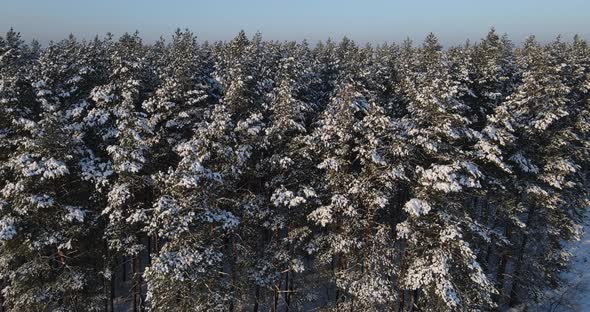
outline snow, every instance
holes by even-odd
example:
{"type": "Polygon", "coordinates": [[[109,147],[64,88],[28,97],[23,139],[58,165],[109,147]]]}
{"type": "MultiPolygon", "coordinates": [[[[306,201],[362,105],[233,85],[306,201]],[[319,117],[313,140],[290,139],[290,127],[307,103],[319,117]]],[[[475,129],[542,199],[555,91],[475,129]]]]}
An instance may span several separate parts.
{"type": "Polygon", "coordinates": [[[262,114],[258,113],[257,113],[250,115],[245,121],[241,121],[237,123],[236,131],[244,131],[248,133],[248,134],[252,136],[256,136],[262,129],[261,130],[262,120],[262,114]]]}
{"type": "Polygon", "coordinates": [[[207,222],[214,223],[220,223],[223,229],[235,229],[240,223],[239,219],[230,212],[217,209],[214,209],[203,214],[203,219],[207,222]]]}
{"type": "Polygon", "coordinates": [[[130,190],[129,189],[129,185],[125,183],[121,184],[117,184],[113,186],[113,187],[108,194],[108,198],[109,204],[110,206],[119,207],[123,205],[131,196],[130,190]]]}
{"type": "Polygon", "coordinates": [[[423,259],[418,259],[414,262],[410,264],[407,275],[404,280],[404,285],[410,289],[417,289],[434,284],[435,286],[435,291],[443,300],[449,308],[459,306],[461,302],[449,278],[450,273],[449,260],[446,255],[439,254],[433,257],[432,262],[428,262],[423,259]]]}
{"type": "Polygon", "coordinates": [[[410,214],[410,215],[417,216],[423,215],[428,213],[431,209],[430,205],[426,202],[422,200],[414,198],[408,201],[404,206],[404,210],[410,214]]]}
{"type": "Polygon", "coordinates": [[[69,170],[63,161],[57,160],[53,158],[48,158],[50,159],[43,158],[39,160],[33,155],[25,153],[19,156],[16,160],[16,165],[20,170],[23,176],[29,177],[33,176],[40,175],[45,179],[52,179],[60,177],[65,175],[69,173],[69,170]]]}
{"type": "Polygon", "coordinates": [[[39,195],[34,195],[30,197],[30,203],[35,206],[39,208],[47,208],[53,206],[54,202],[55,202],[53,198],[50,196],[43,194],[39,195]]]}
{"type": "Polygon", "coordinates": [[[304,186],[302,190],[306,198],[310,198],[317,197],[317,195],[314,189],[308,186],[304,186]]]}
{"type": "Polygon", "coordinates": [[[115,100],[116,96],[114,95],[113,94],[113,87],[109,85],[105,85],[107,86],[102,86],[96,87],[91,91],[90,98],[95,102],[102,102],[109,103],[115,100]]]}
{"type": "Polygon", "coordinates": [[[525,157],[520,150],[509,159],[511,160],[517,164],[520,168],[522,170],[525,172],[530,173],[538,173],[539,171],[538,167],[533,164],[532,162],[525,158],[525,157]]]}
{"type": "Polygon", "coordinates": [[[89,157],[82,158],[79,163],[81,178],[87,181],[94,181],[98,185],[105,185],[108,181],[108,177],[113,174],[112,166],[110,162],[100,162],[100,159],[96,158],[90,151],[89,153],[89,157]]]}
{"type": "Polygon", "coordinates": [[[4,218],[0,220],[0,241],[2,241],[11,240],[17,234],[15,225],[14,224],[14,219],[12,218],[4,218]]]}
{"type": "Polygon", "coordinates": [[[84,117],[84,120],[88,126],[92,127],[95,126],[99,126],[104,124],[108,121],[110,113],[107,110],[98,108],[92,108],[88,113],[86,117],[84,117]]]}
{"type": "Polygon", "coordinates": [[[328,224],[332,223],[333,219],[333,215],[332,208],[331,206],[321,206],[312,212],[308,215],[308,219],[324,227],[328,224]]]}
{"type": "Polygon", "coordinates": [[[80,222],[84,222],[85,213],[86,213],[84,209],[80,207],[72,206],[66,206],[65,209],[67,210],[67,214],[65,215],[65,219],[70,222],[76,221],[80,222]]]}
{"type": "Polygon", "coordinates": [[[305,266],[302,260],[298,259],[292,259],[290,264],[290,268],[293,272],[297,273],[301,273],[305,271],[305,266]]]}
{"type": "Polygon", "coordinates": [[[43,177],[47,179],[51,179],[63,176],[69,173],[69,171],[64,162],[51,158],[49,159],[45,160],[45,170],[43,174],[43,177]]]}
{"type": "Polygon", "coordinates": [[[445,193],[457,192],[462,190],[462,186],[458,183],[456,174],[454,166],[442,165],[433,165],[432,168],[424,170],[419,170],[419,167],[417,171],[422,174],[420,181],[422,185],[431,187],[435,190],[441,191],[445,193]]]}
{"type": "Polygon", "coordinates": [[[272,201],[274,206],[279,207],[279,206],[294,207],[298,206],[306,202],[306,199],[300,196],[296,196],[293,192],[288,190],[283,186],[282,186],[273,193],[271,197],[271,201],[272,201]]]}
{"type": "Polygon", "coordinates": [[[564,284],[559,288],[555,290],[549,290],[546,294],[548,300],[529,310],[541,312],[543,311],[560,312],[579,312],[590,311],[590,213],[585,217],[585,221],[580,230],[582,233],[580,240],[572,242],[566,247],[566,251],[571,254],[570,264],[568,270],[561,275],[564,280],[564,284]]]}
{"type": "Polygon", "coordinates": [[[291,158],[287,157],[284,157],[279,160],[279,162],[280,166],[284,169],[289,169],[290,166],[294,164],[294,162],[291,158]]]}
{"type": "Polygon", "coordinates": [[[328,158],[318,165],[317,164],[317,168],[322,169],[328,169],[336,171],[338,171],[340,164],[335,158],[328,158]]]}

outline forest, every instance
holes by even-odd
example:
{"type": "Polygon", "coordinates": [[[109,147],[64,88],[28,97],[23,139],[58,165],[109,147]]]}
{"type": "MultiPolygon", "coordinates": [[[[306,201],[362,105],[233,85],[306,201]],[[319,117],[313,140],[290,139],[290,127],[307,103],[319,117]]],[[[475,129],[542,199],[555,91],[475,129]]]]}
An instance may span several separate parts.
{"type": "Polygon", "coordinates": [[[73,37],[43,45],[25,41],[12,29],[0,37],[0,311],[254,311],[521,311],[544,298],[545,291],[562,286],[569,255],[564,245],[580,236],[580,228],[589,203],[590,117],[590,47],[580,36],[541,43],[532,36],[517,44],[493,29],[479,41],[444,48],[432,32],[423,41],[360,45],[347,38],[315,43],[265,40],[259,32],[251,36],[242,31],[228,42],[201,42],[190,30],[178,30],[169,38],[146,43],[138,32],[84,39],[73,37]]]}

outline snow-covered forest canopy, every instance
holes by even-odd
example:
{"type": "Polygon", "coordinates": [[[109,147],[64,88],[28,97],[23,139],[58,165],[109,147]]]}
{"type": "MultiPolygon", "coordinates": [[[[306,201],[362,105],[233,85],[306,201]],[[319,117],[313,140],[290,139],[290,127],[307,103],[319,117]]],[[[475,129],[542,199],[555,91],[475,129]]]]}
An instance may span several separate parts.
{"type": "Polygon", "coordinates": [[[229,42],[201,43],[191,31],[176,31],[171,39],[145,44],[138,33],[79,40],[73,37],[41,47],[37,42],[27,44],[12,30],[0,38],[0,311],[506,311],[543,301],[545,292],[563,286],[561,277],[568,264],[567,242],[576,239],[588,203],[588,171],[590,148],[590,47],[581,37],[541,44],[531,37],[518,46],[492,29],[482,40],[444,49],[432,33],[421,42],[361,46],[348,39],[318,43],[265,41],[259,33],[251,37],[242,32],[229,42]]]}

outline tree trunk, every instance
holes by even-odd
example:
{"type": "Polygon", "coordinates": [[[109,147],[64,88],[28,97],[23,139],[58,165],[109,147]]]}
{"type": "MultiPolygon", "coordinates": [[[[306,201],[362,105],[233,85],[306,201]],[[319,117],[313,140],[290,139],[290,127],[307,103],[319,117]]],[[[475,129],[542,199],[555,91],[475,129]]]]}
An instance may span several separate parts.
{"type": "Polygon", "coordinates": [[[273,290],[273,301],[272,312],[277,312],[278,302],[279,297],[278,299],[279,294],[278,291],[279,287],[275,285],[274,289],[273,290]]]}
{"type": "MultiPolygon", "coordinates": [[[[0,312],[5,312],[5,301],[4,297],[0,292],[0,312]]],[[[1,285],[3,289],[4,284],[1,280],[0,283],[0,287],[1,285]]]]}
{"type": "Polygon", "coordinates": [[[127,261],[126,256],[122,256],[122,281],[125,283],[127,281],[126,276],[127,278],[127,270],[126,265],[127,267],[127,261]]]}
{"type": "Polygon", "coordinates": [[[535,207],[532,207],[529,212],[527,219],[526,224],[521,243],[517,251],[518,255],[517,259],[515,263],[514,275],[512,287],[510,291],[510,295],[509,306],[512,306],[518,303],[517,292],[522,283],[521,280],[523,280],[521,276],[521,272],[525,253],[527,244],[529,240],[529,234],[527,233],[531,226],[532,221],[536,210],[535,207]]]}
{"type": "MultiPolygon", "coordinates": [[[[511,253],[509,249],[508,249],[501,253],[501,258],[499,267],[497,273],[497,278],[496,278],[499,291],[500,291],[500,296],[499,303],[503,302],[505,299],[504,285],[506,280],[508,276],[508,272],[507,271],[511,253]]],[[[505,234],[506,238],[510,241],[512,236],[512,227],[508,224],[506,227],[505,234]]]]}
{"type": "Polygon", "coordinates": [[[154,236],[154,249],[155,253],[159,253],[160,249],[159,242],[159,238],[157,234],[155,235],[154,236]]]}
{"type": "Polygon", "coordinates": [[[116,280],[116,276],[113,274],[112,273],[110,280],[110,287],[109,302],[110,312],[114,312],[115,311],[114,306],[115,294],[116,280]]]}
{"type": "MultiPolygon", "coordinates": [[[[338,258],[337,256],[333,256],[332,267],[332,274],[334,277],[335,280],[336,278],[337,268],[339,264],[338,258]]],[[[334,301],[335,301],[336,310],[338,310],[339,288],[338,290],[338,288],[335,281],[334,287],[335,285],[335,297],[334,301]]]]}
{"type": "Polygon", "coordinates": [[[419,306],[418,308],[419,293],[420,293],[419,289],[415,289],[413,293],[411,302],[410,311],[420,311],[419,306]]]}
{"type": "Polygon", "coordinates": [[[131,287],[133,302],[133,312],[139,312],[139,305],[138,286],[136,278],[137,267],[136,266],[136,260],[137,256],[133,255],[132,257],[131,255],[131,268],[132,274],[131,283],[132,283],[131,287]]]}
{"type": "Polygon", "coordinates": [[[254,305],[253,312],[258,312],[259,308],[260,290],[260,286],[257,285],[255,288],[255,300],[254,305]]]}
{"type": "Polygon", "coordinates": [[[236,283],[236,272],[235,265],[236,267],[235,246],[235,238],[233,233],[228,240],[229,256],[230,261],[229,265],[230,275],[230,290],[231,296],[230,300],[229,311],[231,312],[235,311],[235,295],[236,291],[235,287],[236,283]]]}
{"type": "Polygon", "coordinates": [[[289,281],[290,276],[289,275],[289,271],[286,272],[285,283],[285,288],[284,286],[285,291],[284,293],[285,295],[286,311],[289,311],[290,299],[290,292],[289,287],[290,279],[289,281]]]}
{"type": "Polygon", "coordinates": [[[148,235],[147,238],[147,266],[150,266],[151,264],[152,245],[152,239],[150,235],[148,235]]]}
{"type": "Polygon", "coordinates": [[[105,311],[110,312],[114,312],[114,306],[115,290],[116,282],[117,262],[117,258],[111,256],[107,243],[105,242],[103,247],[104,251],[103,265],[105,270],[109,269],[111,273],[109,277],[104,279],[105,301],[105,311]]]}

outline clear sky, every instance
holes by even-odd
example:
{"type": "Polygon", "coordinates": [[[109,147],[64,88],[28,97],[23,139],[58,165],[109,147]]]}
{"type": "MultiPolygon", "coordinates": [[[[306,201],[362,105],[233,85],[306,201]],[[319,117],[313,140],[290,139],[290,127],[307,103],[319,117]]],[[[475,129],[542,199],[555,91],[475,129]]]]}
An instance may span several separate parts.
{"type": "Polygon", "coordinates": [[[311,42],[330,37],[338,40],[345,35],[360,43],[367,42],[400,41],[409,36],[415,41],[421,41],[428,32],[433,31],[444,44],[459,44],[468,38],[478,40],[493,26],[501,33],[508,33],[515,42],[521,42],[527,35],[534,34],[542,41],[551,40],[560,33],[569,39],[576,33],[590,39],[590,0],[378,0],[300,0],[296,1],[276,0],[207,0],[160,0],[0,0],[0,31],[4,32],[13,26],[25,39],[38,38],[42,43],[65,38],[70,32],[83,39],[111,32],[117,35],[138,30],[146,41],[152,41],[163,35],[167,37],[177,28],[189,28],[202,40],[229,40],[242,28],[250,35],[259,30],[265,39],[288,40],[307,39],[311,42]]]}

